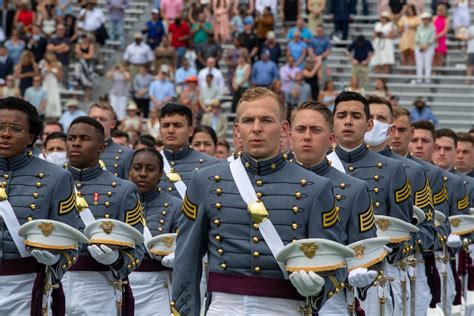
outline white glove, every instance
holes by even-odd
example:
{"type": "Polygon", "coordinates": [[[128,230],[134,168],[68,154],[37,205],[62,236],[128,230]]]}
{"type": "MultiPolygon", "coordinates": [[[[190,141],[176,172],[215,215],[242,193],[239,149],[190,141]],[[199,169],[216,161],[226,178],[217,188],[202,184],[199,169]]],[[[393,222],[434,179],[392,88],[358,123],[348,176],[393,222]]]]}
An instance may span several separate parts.
{"type": "Polygon", "coordinates": [[[34,249],[31,253],[34,258],[40,263],[49,266],[53,265],[59,261],[60,257],[60,255],[56,254],[52,254],[51,252],[44,250],[34,249]]]}
{"type": "Polygon", "coordinates": [[[446,245],[449,247],[454,248],[461,247],[462,245],[462,241],[459,235],[449,234],[447,241],[446,240],[446,245]]]}
{"type": "Polygon", "coordinates": [[[108,246],[104,245],[100,245],[100,247],[96,245],[86,247],[94,259],[98,262],[104,265],[110,265],[117,261],[119,254],[118,250],[109,248],[108,246]]]}
{"type": "Polygon", "coordinates": [[[393,249],[389,247],[384,245],[385,246],[383,246],[385,250],[386,250],[388,254],[391,254],[393,251],[393,249]]]}
{"type": "Polygon", "coordinates": [[[304,271],[298,271],[290,274],[289,279],[293,285],[302,296],[307,297],[313,296],[318,294],[322,289],[325,283],[324,279],[315,273],[311,271],[308,272],[304,271]]]}
{"type": "Polygon", "coordinates": [[[175,256],[174,252],[172,253],[167,255],[163,257],[161,262],[163,266],[167,267],[168,268],[173,268],[174,266],[175,256]]]}
{"type": "Polygon", "coordinates": [[[358,268],[353,270],[349,273],[348,278],[349,283],[352,287],[363,288],[367,287],[368,286],[374,281],[377,276],[377,271],[371,270],[369,271],[365,268],[358,268]]]}

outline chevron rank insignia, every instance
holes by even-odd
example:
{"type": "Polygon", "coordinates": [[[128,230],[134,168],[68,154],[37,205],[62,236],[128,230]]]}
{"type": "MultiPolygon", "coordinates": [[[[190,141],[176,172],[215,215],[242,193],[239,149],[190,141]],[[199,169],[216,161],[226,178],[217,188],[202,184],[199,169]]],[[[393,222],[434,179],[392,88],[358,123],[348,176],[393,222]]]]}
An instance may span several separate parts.
{"type": "Polygon", "coordinates": [[[142,212],[143,208],[139,200],[137,204],[133,209],[132,209],[126,212],[125,220],[125,224],[126,223],[132,226],[136,225],[140,223],[144,224],[144,219],[143,214],[142,212]]]}
{"type": "Polygon", "coordinates": [[[364,212],[359,214],[359,229],[360,233],[362,233],[367,231],[371,229],[375,225],[374,210],[371,202],[370,205],[368,209],[364,212]]]}
{"type": "Polygon", "coordinates": [[[411,193],[411,187],[409,182],[408,179],[407,179],[404,185],[399,189],[395,191],[395,201],[396,203],[400,203],[406,200],[410,197],[411,193]]]}
{"type": "Polygon", "coordinates": [[[426,181],[425,185],[422,190],[419,191],[415,193],[415,196],[414,205],[420,208],[421,209],[423,209],[427,207],[433,207],[432,194],[432,192],[427,178],[426,181]]]}
{"type": "Polygon", "coordinates": [[[198,209],[197,205],[192,202],[189,200],[187,195],[186,194],[182,207],[182,213],[189,219],[193,221],[195,221],[197,217],[197,213],[198,209]]]}
{"type": "Polygon", "coordinates": [[[339,206],[338,208],[334,202],[332,209],[330,211],[324,212],[322,214],[322,222],[323,228],[329,228],[331,227],[337,223],[339,219],[339,206]]]}
{"type": "Polygon", "coordinates": [[[442,203],[447,200],[448,196],[445,181],[443,181],[443,185],[440,191],[437,193],[433,195],[433,201],[434,205],[438,205],[442,203]]]}
{"type": "Polygon", "coordinates": [[[463,195],[465,196],[461,199],[457,201],[457,206],[458,210],[462,210],[468,207],[469,205],[469,200],[467,196],[468,195],[463,195]]]}
{"type": "Polygon", "coordinates": [[[60,202],[59,205],[59,215],[63,215],[68,213],[74,209],[75,209],[76,203],[76,197],[73,191],[71,191],[71,195],[66,199],[65,200],[60,202]]]}

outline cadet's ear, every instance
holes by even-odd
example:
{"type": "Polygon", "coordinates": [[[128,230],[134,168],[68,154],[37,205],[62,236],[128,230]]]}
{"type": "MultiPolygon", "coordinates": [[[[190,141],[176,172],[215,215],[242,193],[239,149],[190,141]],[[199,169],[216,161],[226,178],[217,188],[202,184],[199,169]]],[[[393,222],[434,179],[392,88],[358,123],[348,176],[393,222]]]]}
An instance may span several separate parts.
{"type": "Polygon", "coordinates": [[[289,122],[286,120],[282,122],[281,133],[280,137],[288,137],[289,135],[289,122]]]}
{"type": "Polygon", "coordinates": [[[329,135],[329,143],[332,144],[336,143],[335,137],[335,133],[333,132],[332,131],[329,135]]]}
{"type": "Polygon", "coordinates": [[[412,138],[413,137],[415,132],[415,128],[413,127],[411,127],[410,130],[410,137],[412,138]]]}
{"type": "Polygon", "coordinates": [[[374,124],[373,119],[369,118],[369,120],[367,122],[367,127],[366,132],[370,132],[373,128],[374,124]]]}
{"type": "Polygon", "coordinates": [[[194,132],[194,128],[192,125],[188,127],[188,138],[191,138],[194,132]]]}
{"type": "Polygon", "coordinates": [[[101,143],[99,146],[99,154],[101,154],[105,149],[105,143],[101,143]]]}

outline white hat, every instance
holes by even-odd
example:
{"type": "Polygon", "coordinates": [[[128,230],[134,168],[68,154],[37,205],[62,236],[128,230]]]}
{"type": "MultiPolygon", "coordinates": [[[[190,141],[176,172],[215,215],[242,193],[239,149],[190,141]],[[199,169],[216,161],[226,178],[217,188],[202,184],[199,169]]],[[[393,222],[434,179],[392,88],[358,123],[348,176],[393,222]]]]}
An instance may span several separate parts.
{"type": "Polygon", "coordinates": [[[75,106],[76,108],[79,104],[77,99],[70,99],[70,100],[66,102],[65,106],[68,107],[75,106]]]}
{"type": "Polygon", "coordinates": [[[335,270],[346,266],[346,258],[355,256],[354,251],[347,247],[336,242],[324,239],[311,238],[309,239],[301,239],[287,245],[278,252],[276,259],[280,262],[286,264],[286,270],[291,272],[301,270],[318,272],[335,270]]]}
{"type": "Polygon", "coordinates": [[[423,210],[422,210],[416,206],[413,206],[413,219],[417,220],[416,221],[416,225],[417,225],[425,221],[426,217],[426,216],[423,210]]]}
{"type": "Polygon", "coordinates": [[[144,237],[138,230],[127,224],[121,221],[112,219],[97,219],[91,223],[85,228],[84,233],[89,239],[89,244],[103,244],[113,246],[133,248],[138,244],[142,244],[144,241],[144,237]]]}
{"type": "Polygon", "coordinates": [[[435,226],[438,227],[443,223],[445,222],[446,218],[446,216],[441,211],[435,210],[435,226]]]}
{"type": "Polygon", "coordinates": [[[385,17],[386,18],[391,19],[391,15],[390,12],[385,10],[386,11],[382,11],[380,15],[381,17],[385,17]]]}
{"type": "Polygon", "coordinates": [[[471,207],[469,210],[470,214],[473,215],[474,215],[474,207],[471,207]]]}
{"type": "Polygon", "coordinates": [[[127,108],[127,111],[131,110],[132,111],[138,111],[138,107],[136,103],[133,101],[129,101],[126,110],[127,108]]]}
{"type": "Polygon", "coordinates": [[[388,216],[379,215],[375,215],[375,222],[377,229],[377,237],[386,237],[390,238],[390,243],[400,243],[406,241],[410,239],[410,233],[420,231],[417,227],[400,219],[388,216]]]}
{"type": "Polygon", "coordinates": [[[148,241],[147,245],[147,249],[149,249],[152,254],[159,256],[165,256],[171,253],[175,252],[177,233],[169,233],[167,234],[162,234],[154,237],[148,241]]]}
{"type": "Polygon", "coordinates": [[[432,14],[429,12],[426,11],[422,13],[420,17],[422,19],[430,19],[432,18],[432,14]]]}
{"type": "Polygon", "coordinates": [[[474,231],[474,216],[472,215],[453,215],[455,216],[450,216],[448,219],[450,223],[451,231],[452,234],[459,235],[459,236],[463,235],[468,234],[474,231]]]}
{"type": "Polygon", "coordinates": [[[355,253],[355,257],[346,259],[348,270],[350,271],[357,268],[367,268],[383,260],[387,254],[387,251],[384,246],[390,241],[390,238],[384,237],[376,237],[358,241],[346,246],[352,249],[355,253]]]}
{"type": "Polygon", "coordinates": [[[36,219],[28,222],[22,225],[18,231],[19,235],[25,239],[25,245],[29,247],[50,250],[61,251],[78,249],[80,243],[88,243],[88,239],[78,230],[62,222],[46,219],[36,219]]]}

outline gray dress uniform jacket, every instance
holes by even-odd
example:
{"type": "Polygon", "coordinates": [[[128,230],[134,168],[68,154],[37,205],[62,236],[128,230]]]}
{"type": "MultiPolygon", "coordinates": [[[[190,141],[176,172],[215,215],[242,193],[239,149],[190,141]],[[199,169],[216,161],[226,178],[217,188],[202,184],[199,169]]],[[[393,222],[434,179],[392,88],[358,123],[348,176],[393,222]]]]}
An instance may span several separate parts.
{"type": "Polygon", "coordinates": [[[114,175],[122,179],[129,179],[129,170],[132,156],[134,151],[127,147],[114,143],[111,138],[105,141],[105,149],[101,154],[100,158],[105,165],[106,169],[114,175]]]}
{"type": "MultiPolygon", "coordinates": [[[[77,191],[80,192],[87,202],[91,212],[96,219],[103,218],[109,218],[119,220],[124,222],[143,232],[143,208],[139,200],[138,193],[135,185],[129,181],[123,180],[115,176],[108,171],[104,170],[98,165],[87,169],[81,170],[68,165],[67,169],[72,175],[77,191]]],[[[145,250],[144,245],[140,245],[133,249],[121,249],[119,259],[110,267],[117,278],[124,279],[138,266],[142,259],[145,250]]],[[[82,261],[90,261],[91,257],[86,247],[83,247],[78,263],[79,265],[82,261]]],[[[85,227],[83,221],[79,218],[79,228],[82,232],[85,227]]],[[[79,269],[87,271],[87,267],[83,268],[79,269]]]]}
{"type": "MultiPolygon", "coordinates": [[[[184,184],[187,186],[191,180],[192,171],[206,167],[217,163],[221,161],[208,155],[194,150],[188,146],[187,146],[177,151],[173,152],[169,150],[165,149],[163,151],[170,165],[179,175],[184,184]]],[[[161,178],[159,186],[162,191],[166,191],[181,199],[181,198],[173,183],[169,182],[165,174],[163,172],[163,177],[161,178]]]]}
{"type": "Polygon", "coordinates": [[[376,237],[376,231],[374,217],[374,211],[370,197],[368,185],[363,181],[345,174],[332,167],[328,160],[324,159],[323,161],[307,169],[315,173],[320,176],[327,178],[331,181],[335,196],[339,217],[339,221],[342,227],[342,234],[341,242],[346,245],[353,243],[360,240],[376,237]]]}
{"type": "MultiPolygon", "coordinates": [[[[248,295],[303,300],[289,280],[285,280],[277,263],[259,230],[259,225],[253,222],[247,210],[247,206],[240,195],[227,162],[223,162],[194,172],[183,203],[175,256],[175,266],[173,276],[173,303],[181,315],[199,315],[200,307],[199,283],[201,279],[203,255],[208,252],[209,270],[208,291],[248,295]]],[[[330,181],[284,160],[281,154],[271,159],[256,161],[244,153],[241,158],[258,198],[262,200],[276,229],[284,244],[303,238],[323,238],[341,242],[342,229],[340,224],[330,181]]],[[[326,280],[324,288],[317,300],[319,305],[323,304],[336,288],[341,288],[340,282],[344,281],[348,273],[344,268],[329,274],[321,274],[326,280]]]]}
{"type": "Polygon", "coordinates": [[[412,216],[413,212],[411,194],[411,187],[401,162],[386,157],[371,151],[364,144],[351,152],[347,152],[339,146],[335,147],[335,152],[340,159],[347,174],[365,181],[369,185],[369,190],[376,215],[385,215],[398,218],[407,222],[411,223],[412,216]]]}
{"type": "Polygon", "coordinates": [[[454,173],[449,171],[443,170],[444,181],[446,182],[446,186],[448,194],[448,203],[450,210],[450,216],[454,215],[469,214],[469,204],[470,202],[467,193],[465,184],[462,178],[454,173]]]}
{"type": "MultiPolygon", "coordinates": [[[[64,169],[33,156],[31,152],[25,152],[13,158],[0,158],[0,172],[1,184],[5,189],[10,203],[21,226],[29,220],[42,219],[50,219],[63,222],[75,228],[78,227],[77,215],[75,205],[76,198],[73,189],[72,177],[64,169]]],[[[0,256],[1,260],[16,259],[22,258],[1,216],[0,219],[0,256]]],[[[57,283],[66,271],[76,260],[78,251],[70,251],[62,254],[59,261],[51,267],[53,272],[53,283],[57,283]]]]}
{"type": "Polygon", "coordinates": [[[449,171],[457,175],[462,179],[464,183],[466,188],[466,192],[469,200],[469,207],[474,207],[474,178],[471,177],[465,174],[460,172],[453,168],[449,171]]]}
{"type": "Polygon", "coordinates": [[[432,192],[429,180],[422,166],[414,161],[396,154],[387,147],[378,153],[385,156],[402,162],[407,176],[410,182],[412,194],[413,205],[418,207],[424,211],[426,218],[427,219],[423,222],[416,225],[421,230],[414,235],[414,239],[422,252],[430,252],[434,250],[435,242],[437,236],[437,232],[434,223],[434,210],[432,192]]]}

